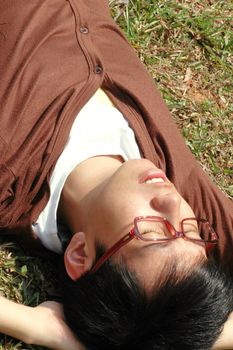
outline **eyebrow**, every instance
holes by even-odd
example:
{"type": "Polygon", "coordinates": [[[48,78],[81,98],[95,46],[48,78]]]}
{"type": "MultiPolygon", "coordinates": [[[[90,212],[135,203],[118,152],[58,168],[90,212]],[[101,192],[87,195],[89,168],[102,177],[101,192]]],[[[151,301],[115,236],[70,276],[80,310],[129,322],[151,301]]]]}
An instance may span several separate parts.
{"type": "Polygon", "coordinates": [[[155,246],[156,246],[156,248],[159,252],[159,250],[163,250],[164,248],[169,247],[172,242],[176,240],[174,239],[175,240],[170,240],[166,242],[157,243],[149,242],[143,242],[147,244],[145,244],[140,247],[143,249],[151,248],[155,246]]]}

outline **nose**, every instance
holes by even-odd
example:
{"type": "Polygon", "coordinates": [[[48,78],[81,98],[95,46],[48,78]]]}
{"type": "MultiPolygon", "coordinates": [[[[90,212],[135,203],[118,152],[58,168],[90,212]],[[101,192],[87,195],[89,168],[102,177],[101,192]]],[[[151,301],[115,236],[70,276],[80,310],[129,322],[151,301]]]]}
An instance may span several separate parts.
{"type": "Polygon", "coordinates": [[[180,221],[181,198],[180,196],[176,191],[169,193],[157,196],[152,199],[151,204],[152,208],[156,211],[155,215],[160,216],[167,218],[177,231],[181,230],[180,229],[180,221]]]}

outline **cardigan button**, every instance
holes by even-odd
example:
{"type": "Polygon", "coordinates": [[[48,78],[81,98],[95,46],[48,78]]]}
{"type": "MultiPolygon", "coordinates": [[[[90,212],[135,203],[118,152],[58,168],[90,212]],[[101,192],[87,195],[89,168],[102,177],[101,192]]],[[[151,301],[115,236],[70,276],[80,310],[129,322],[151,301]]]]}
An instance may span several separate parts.
{"type": "Polygon", "coordinates": [[[83,34],[88,34],[89,32],[88,28],[83,26],[81,27],[80,28],[80,32],[83,34]]]}
{"type": "Polygon", "coordinates": [[[101,66],[97,65],[95,68],[95,74],[101,74],[103,72],[103,68],[101,66]]]}

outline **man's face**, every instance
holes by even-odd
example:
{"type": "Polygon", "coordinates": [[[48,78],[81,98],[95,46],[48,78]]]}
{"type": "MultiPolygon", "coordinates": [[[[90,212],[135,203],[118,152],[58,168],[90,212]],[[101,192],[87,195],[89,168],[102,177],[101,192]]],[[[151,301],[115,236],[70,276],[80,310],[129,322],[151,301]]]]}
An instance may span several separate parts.
{"type": "MultiPolygon", "coordinates": [[[[194,212],[184,199],[179,194],[173,184],[166,178],[165,174],[152,163],[145,159],[127,161],[93,193],[91,211],[88,215],[88,230],[94,230],[95,239],[99,241],[108,249],[132,228],[134,218],[138,216],[159,216],[167,218],[175,228],[176,230],[180,230],[180,223],[182,219],[189,217],[195,217],[194,212]]],[[[204,244],[197,244],[180,238],[165,244],[154,244],[137,240],[133,240],[123,247],[112,257],[117,260],[119,257],[123,257],[129,267],[135,270],[140,279],[147,283],[152,277],[151,271],[155,271],[162,268],[165,262],[170,256],[174,255],[187,264],[194,264],[197,259],[201,256],[205,257],[205,251],[204,244]]]]}

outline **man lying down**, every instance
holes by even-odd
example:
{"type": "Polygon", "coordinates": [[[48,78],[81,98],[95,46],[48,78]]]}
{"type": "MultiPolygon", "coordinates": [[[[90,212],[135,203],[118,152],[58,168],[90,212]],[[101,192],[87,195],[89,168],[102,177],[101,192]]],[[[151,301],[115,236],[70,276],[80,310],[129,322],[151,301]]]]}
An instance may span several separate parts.
{"type": "Polygon", "coordinates": [[[36,249],[43,244],[46,248],[64,256],[61,277],[63,307],[55,302],[49,301],[35,308],[19,305],[1,297],[0,331],[22,340],[54,349],[141,349],[208,349],[233,348],[232,324],[233,288],[231,276],[225,273],[232,270],[233,204],[209,179],[186,146],[151,78],[120,30],[111,18],[107,1],[82,0],[12,1],[2,0],[0,4],[0,22],[4,23],[3,34],[0,38],[0,73],[1,77],[0,100],[1,127],[0,134],[1,157],[0,166],[0,225],[2,234],[16,236],[23,245],[36,249]]]}

